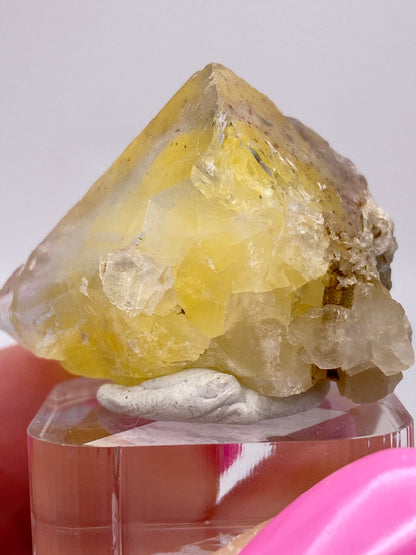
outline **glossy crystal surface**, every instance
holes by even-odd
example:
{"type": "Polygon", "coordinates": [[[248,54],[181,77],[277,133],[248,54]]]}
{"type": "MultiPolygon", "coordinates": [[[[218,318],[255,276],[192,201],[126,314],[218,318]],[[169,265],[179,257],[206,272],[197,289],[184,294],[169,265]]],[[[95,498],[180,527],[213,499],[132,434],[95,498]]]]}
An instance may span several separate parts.
{"type": "Polygon", "coordinates": [[[327,142],[297,120],[284,116],[271,101],[222,65],[211,64],[191,78],[41,244],[4,287],[0,295],[0,321],[3,327],[39,356],[58,359],[73,373],[95,377],[106,377],[127,384],[193,367],[211,368],[234,374],[243,384],[263,394],[284,397],[308,390],[318,380],[330,377],[338,380],[343,391],[354,398],[381,397],[393,389],[403,371],[413,363],[409,324],[403,310],[390,296],[390,265],[396,245],[391,221],[370,195],[366,181],[350,161],[335,153],[327,142]]]}
{"type": "Polygon", "coordinates": [[[81,378],[66,382],[55,388],[28,429],[34,550],[38,553],[94,555],[121,554],[125,555],[186,554],[208,554],[227,542],[234,536],[269,518],[322,478],[350,461],[384,448],[413,446],[413,420],[394,395],[368,405],[357,405],[340,396],[334,386],[320,406],[304,413],[249,425],[234,425],[156,422],[117,415],[100,407],[96,400],[97,381],[81,378]]]}

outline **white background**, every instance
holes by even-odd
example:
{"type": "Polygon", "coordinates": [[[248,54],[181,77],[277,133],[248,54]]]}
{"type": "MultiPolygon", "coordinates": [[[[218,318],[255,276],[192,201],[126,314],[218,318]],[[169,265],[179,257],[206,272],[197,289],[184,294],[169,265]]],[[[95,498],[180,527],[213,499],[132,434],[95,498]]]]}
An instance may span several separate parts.
{"type": "MultiPolygon", "coordinates": [[[[394,296],[404,305],[415,328],[416,320],[414,237],[415,232],[416,82],[416,3],[412,0],[306,0],[302,1],[256,0],[154,0],[147,2],[128,0],[0,0],[0,282],[4,281],[54,225],[104,171],[191,74],[213,60],[225,64],[274,100],[284,113],[295,116],[324,136],[340,153],[352,159],[367,178],[375,198],[394,218],[399,246],[393,268],[394,296]]],[[[398,389],[399,396],[416,418],[416,372],[410,369],[398,389]]],[[[0,346],[11,341],[4,335],[0,335],[0,346]]]]}

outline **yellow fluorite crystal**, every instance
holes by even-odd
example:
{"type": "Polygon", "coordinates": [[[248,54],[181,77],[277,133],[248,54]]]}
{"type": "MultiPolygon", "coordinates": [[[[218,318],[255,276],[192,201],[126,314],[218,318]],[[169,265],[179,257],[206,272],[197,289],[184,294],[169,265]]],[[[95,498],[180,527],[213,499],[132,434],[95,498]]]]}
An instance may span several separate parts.
{"type": "Polygon", "coordinates": [[[3,328],[40,356],[58,359],[72,372],[131,384],[191,367],[206,367],[232,373],[250,388],[269,395],[288,396],[309,389],[319,378],[337,378],[348,393],[356,375],[370,371],[377,383],[388,384],[414,361],[405,311],[389,296],[389,266],[396,246],[389,217],[373,202],[365,181],[349,161],[336,154],[322,138],[296,120],[284,116],[271,101],[223,66],[212,64],[193,76],[32,254],[2,289],[0,309],[3,328]]]}

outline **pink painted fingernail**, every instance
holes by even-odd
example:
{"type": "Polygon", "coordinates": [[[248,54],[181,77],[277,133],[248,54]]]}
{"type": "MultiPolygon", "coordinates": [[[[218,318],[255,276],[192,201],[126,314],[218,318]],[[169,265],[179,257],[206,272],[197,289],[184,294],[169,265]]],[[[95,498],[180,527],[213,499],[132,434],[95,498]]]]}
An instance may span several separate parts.
{"type": "Polygon", "coordinates": [[[390,449],[378,452],[358,460],[335,472],[317,484],[298,498],[280,513],[241,551],[241,555],[346,555],[416,555],[416,449],[390,449]]]}

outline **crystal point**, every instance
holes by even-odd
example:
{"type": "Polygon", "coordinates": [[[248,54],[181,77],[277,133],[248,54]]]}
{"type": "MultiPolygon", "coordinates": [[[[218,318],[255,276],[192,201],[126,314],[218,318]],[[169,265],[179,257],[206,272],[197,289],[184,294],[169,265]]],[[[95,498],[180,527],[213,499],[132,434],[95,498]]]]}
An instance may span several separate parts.
{"type": "Polygon", "coordinates": [[[190,79],[30,256],[27,262],[7,281],[0,296],[0,318],[2,327],[39,356],[59,359],[69,371],[87,376],[106,377],[128,385],[196,366],[230,372],[248,387],[266,395],[288,396],[306,391],[319,379],[338,378],[345,392],[354,389],[347,381],[360,372],[382,379],[382,390],[389,390],[388,382],[413,363],[409,324],[402,308],[390,297],[390,264],[396,247],[391,220],[370,196],[366,181],[350,161],[335,153],[326,141],[298,121],[284,116],[270,100],[220,64],[211,64],[190,79]]]}

